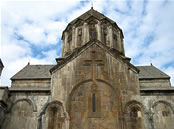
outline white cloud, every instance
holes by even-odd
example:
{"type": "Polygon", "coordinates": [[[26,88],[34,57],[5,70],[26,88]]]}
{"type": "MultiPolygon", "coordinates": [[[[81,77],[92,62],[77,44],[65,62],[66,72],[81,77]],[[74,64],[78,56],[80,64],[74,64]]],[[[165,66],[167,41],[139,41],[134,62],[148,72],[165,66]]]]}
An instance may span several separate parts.
{"type": "Polygon", "coordinates": [[[24,67],[30,59],[31,64],[55,64],[55,59],[58,55],[57,50],[61,50],[61,45],[59,44],[62,31],[66,28],[67,23],[66,21],[66,17],[70,10],[78,5],[79,1],[69,1],[65,0],[63,1],[54,1],[50,2],[46,1],[45,2],[41,1],[32,1],[34,2],[28,1],[3,1],[1,5],[1,44],[1,48],[0,57],[1,57],[5,67],[4,68],[3,73],[1,77],[1,85],[6,85],[10,86],[10,82],[9,78],[24,67]],[[52,49],[46,49],[48,48],[57,43],[57,48],[53,47],[52,49]],[[35,51],[33,47],[37,47],[37,50],[35,51]],[[66,9],[65,5],[66,3],[66,9]]]}
{"type": "Polygon", "coordinates": [[[24,39],[29,41],[30,42],[35,44],[39,44],[44,42],[44,37],[45,37],[43,28],[30,24],[22,24],[24,25],[20,26],[20,28],[18,32],[18,34],[22,36],[23,38],[24,36],[24,39]]]}
{"type": "MultiPolygon", "coordinates": [[[[174,23],[173,25],[174,18],[174,14],[172,13],[174,10],[174,2],[170,1],[145,1],[147,2],[134,0],[129,3],[126,2],[116,1],[113,3],[112,1],[108,2],[107,6],[110,8],[106,9],[107,16],[109,16],[112,20],[113,18],[122,29],[124,33],[124,41],[126,53],[127,56],[132,58],[133,63],[136,65],[150,65],[150,63],[152,63],[157,67],[165,71],[169,68],[174,68],[174,59],[172,55],[174,55],[174,45],[172,42],[174,39],[173,32],[174,34],[174,23]],[[119,7],[115,6],[119,5],[119,7]]],[[[172,73],[174,73],[174,71],[168,72],[171,77],[174,78],[173,74],[172,73]]],[[[174,84],[173,78],[171,81],[173,86],[174,84]]]]}
{"type": "MultiPolygon", "coordinates": [[[[45,56],[44,60],[46,61],[49,60],[51,62],[49,63],[55,62],[55,59],[57,56],[56,50],[51,50],[49,51],[44,51],[42,52],[45,56]],[[54,58],[53,59],[53,57],[54,57],[54,58]]],[[[47,61],[47,63],[48,63],[48,62],[47,61]]]]}
{"type": "Polygon", "coordinates": [[[67,0],[63,1],[54,1],[50,2],[46,1],[39,1],[33,2],[29,1],[15,2],[9,1],[11,2],[3,2],[2,7],[2,25],[5,25],[11,27],[9,28],[17,29],[17,32],[26,38],[26,39],[35,44],[38,44],[42,42],[47,38],[44,34],[53,31],[53,26],[55,27],[54,30],[57,34],[54,34],[56,33],[49,35],[47,41],[52,40],[55,44],[57,38],[55,37],[59,37],[61,36],[61,32],[64,28],[67,23],[65,22],[67,14],[72,10],[72,8],[78,5],[79,1],[70,1],[67,0]],[[54,20],[59,19],[59,22],[54,20]],[[61,20],[62,17],[65,20],[61,20]],[[63,6],[66,5],[66,8],[63,6]]]}
{"type": "MultiPolygon", "coordinates": [[[[26,65],[30,58],[31,63],[38,64],[42,64],[55,63],[54,58],[59,55],[55,52],[61,50],[60,40],[61,34],[68,23],[90,9],[91,4],[89,1],[85,4],[80,4],[80,0],[71,0],[73,1],[65,0],[54,0],[50,2],[46,0],[29,0],[22,0],[17,2],[14,0],[3,1],[1,12],[2,16],[1,23],[2,27],[1,34],[2,41],[1,46],[1,57],[5,65],[5,68],[3,72],[2,84],[11,84],[6,80],[26,65]],[[33,45],[38,48],[37,53],[33,53],[33,45]],[[17,40],[16,36],[20,36],[24,38],[26,40],[17,40]],[[47,48],[54,45],[58,45],[56,48],[46,49],[47,48]]],[[[174,61],[173,54],[174,45],[172,42],[174,39],[173,32],[174,34],[174,23],[173,25],[174,17],[174,2],[169,1],[166,5],[163,1],[146,1],[146,3],[142,0],[131,0],[133,1],[125,0],[110,1],[104,0],[95,0],[93,4],[95,9],[100,12],[104,12],[106,16],[114,20],[122,28],[125,37],[124,41],[126,53],[127,56],[132,58],[133,63],[136,65],[146,65],[151,63],[169,74],[172,78],[172,85],[174,85],[174,61]],[[153,39],[149,41],[149,35],[153,39]]]]}
{"type": "Polygon", "coordinates": [[[46,38],[45,41],[48,45],[50,43],[54,44],[58,42],[59,39],[60,41],[61,35],[62,33],[65,28],[66,28],[67,22],[63,21],[51,21],[47,23],[46,23],[43,25],[45,29],[45,31],[48,35],[44,38],[46,38]]]}

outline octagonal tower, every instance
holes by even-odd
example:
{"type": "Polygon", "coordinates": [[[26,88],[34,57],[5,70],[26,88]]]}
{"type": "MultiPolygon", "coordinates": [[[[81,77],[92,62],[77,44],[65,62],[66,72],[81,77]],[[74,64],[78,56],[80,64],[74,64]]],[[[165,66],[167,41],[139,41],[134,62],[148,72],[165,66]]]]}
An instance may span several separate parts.
{"type": "Polygon", "coordinates": [[[66,28],[63,32],[62,37],[62,55],[63,57],[67,56],[73,52],[73,50],[77,48],[82,46],[91,40],[96,39],[100,41],[108,47],[112,49],[112,48],[115,49],[120,52],[120,54],[124,56],[125,55],[123,41],[124,36],[123,35],[122,31],[115,22],[108,18],[102,14],[93,9],[93,7],[91,7],[91,9],[77,18],[71,22],[70,22],[66,28]]]}

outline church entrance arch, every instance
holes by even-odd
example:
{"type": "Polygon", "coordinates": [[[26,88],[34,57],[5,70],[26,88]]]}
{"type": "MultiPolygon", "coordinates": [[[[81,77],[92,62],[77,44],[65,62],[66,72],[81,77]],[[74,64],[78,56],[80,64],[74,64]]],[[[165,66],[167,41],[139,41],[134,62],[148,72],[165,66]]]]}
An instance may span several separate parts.
{"type": "Polygon", "coordinates": [[[125,114],[124,118],[125,116],[125,123],[126,129],[145,129],[144,125],[143,127],[144,117],[144,112],[146,112],[145,106],[142,103],[135,100],[131,100],[133,101],[130,101],[126,104],[124,110],[125,114]]]}
{"type": "Polygon", "coordinates": [[[55,100],[55,101],[50,102],[46,104],[43,110],[40,115],[40,117],[38,121],[38,129],[63,129],[64,124],[65,120],[65,116],[62,104],[61,102],[55,100]]]}
{"type": "Polygon", "coordinates": [[[120,129],[119,122],[120,124],[119,117],[120,110],[119,101],[119,96],[117,92],[110,86],[105,83],[96,81],[87,81],[89,82],[82,83],[74,88],[71,93],[69,99],[68,105],[69,107],[70,123],[70,129],[116,129],[120,129]]]}

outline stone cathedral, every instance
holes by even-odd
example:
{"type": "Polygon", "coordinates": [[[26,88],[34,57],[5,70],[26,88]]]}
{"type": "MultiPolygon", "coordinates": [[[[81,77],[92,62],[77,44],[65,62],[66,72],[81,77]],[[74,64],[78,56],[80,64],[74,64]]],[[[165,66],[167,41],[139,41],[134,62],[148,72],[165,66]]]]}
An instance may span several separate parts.
{"type": "Polygon", "coordinates": [[[57,64],[51,65],[32,65],[28,64],[11,78],[11,87],[0,87],[0,129],[174,129],[174,88],[171,87],[170,78],[169,76],[152,65],[146,66],[135,66],[130,63],[130,58],[125,56],[124,44],[123,40],[124,36],[122,31],[115,22],[92,8],[68,24],[62,35],[62,56],[56,59],[57,64]]]}

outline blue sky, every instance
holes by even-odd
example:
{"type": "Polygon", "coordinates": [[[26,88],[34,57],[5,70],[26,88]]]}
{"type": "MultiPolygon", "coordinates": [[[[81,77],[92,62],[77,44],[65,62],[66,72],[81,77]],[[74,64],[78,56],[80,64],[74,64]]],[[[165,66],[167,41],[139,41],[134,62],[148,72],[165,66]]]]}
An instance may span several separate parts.
{"type": "MultiPolygon", "coordinates": [[[[0,51],[0,56],[5,66],[1,79],[1,85],[6,85],[10,86],[10,82],[9,78],[25,66],[30,60],[30,64],[55,64],[55,58],[61,56],[61,36],[62,32],[70,21],[71,21],[91,8],[91,1],[69,0],[17,0],[3,0],[0,2],[1,12],[0,11],[1,17],[0,21],[1,25],[0,40],[1,38],[0,51]]],[[[174,87],[174,12],[174,0],[93,0],[94,9],[102,13],[116,22],[120,28],[122,28],[124,35],[124,43],[126,56],[132,58],[131,63],[135,65],[150,65],[150,63],[170,75],[172,84],[174,87]]]]}

